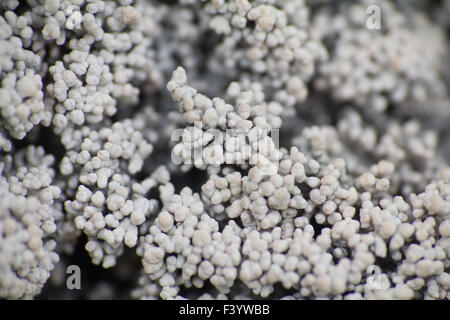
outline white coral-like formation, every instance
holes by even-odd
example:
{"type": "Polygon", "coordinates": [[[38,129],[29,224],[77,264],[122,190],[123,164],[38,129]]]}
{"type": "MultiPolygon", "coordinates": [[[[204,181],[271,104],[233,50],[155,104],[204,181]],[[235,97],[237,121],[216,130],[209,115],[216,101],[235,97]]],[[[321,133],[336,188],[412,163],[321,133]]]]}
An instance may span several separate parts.
{"type": "Polygon", "coordinates": [[[40,293],[42,288],[48,279],[59,258],[55,250],[57,243],[51,237],[57,227],[56,223],[62,219],[61,207],[56,204],[61,194],[61,189],[53,184],[55,172],[51,167],[54,160],[53,156],[46,155],[42,147],[29,146],[26,150],[22,150],[13,158],[8,155],[2,158],[2,162],[0,166],[0,228],[1,232],[0,251],[0,296],[14,299],[25,298],[31,298],[40,293]]]}
{"type": "MultiPolygon", "coordinates": [[[[442,77],[442,72],[448,56],[448,45],[445,40],[445,32],[430,22],[428,18],[416,12],[402,13],[389,1],[363,1],[349,7],[344,4],[345,8],[337,13],[326,11],[315,16],[314,27],[314,35],[328,43],[330,50],[330,59],[319,67],[319,76],[315,82],[317,89],[327,91],[338,101],[351,102],[361,107],[368,107],[380,112],[392,105],[401,105],[405,108],[419,105],[425,111],[430,112],[437,103],[430,103],[445,96],[447,89],[442,77]],[[379,7],[381,16],[381,30],[371,30],[365,27],[367,21],[365,13],[370,5],[379,7]]],[[[449,115],[446,107],[442,112],[449,115]]]]}
{"type": "Polygon", "coordinates": [[[448,1],[432,2],[367,1],[289,0],[174,1],[116,0],[7,0],[0,2],[0,299],[58,298],[217,299],[450,299],[450,151],[449,40],[448,1]],[[99,279],[88,277],[90,292],[65,291],[65,267],[79,263],[81,271],[88,274],[92,264],[109,271],[99,279]],[[368,28],[374,5],[381,15],[381,29],[368,28]]]}

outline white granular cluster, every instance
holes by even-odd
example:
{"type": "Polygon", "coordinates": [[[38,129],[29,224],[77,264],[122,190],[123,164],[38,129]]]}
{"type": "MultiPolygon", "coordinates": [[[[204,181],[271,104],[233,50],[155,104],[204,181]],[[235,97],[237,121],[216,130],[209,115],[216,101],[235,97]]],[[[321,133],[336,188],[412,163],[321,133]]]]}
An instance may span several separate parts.
{"type": "Polygon", "coordinates": [[[282,110],[281,104],[274,102],[269,104],[262,102],[257,105],[252,91],[246,91],[240,92],[239,86],[233,82],[230,86],[228,92],[236,95],[236,108],[217,97],[212,100],[186,84],[187,77],[184,69],[179,67],[175,70],[171,79],[168,83],[167,87],[173,98],[180,106],[180,111],[183,115],[184,120],[189,127],[185,128],[181,137],[182,141],[175,145],[173,152],[175,159],[179,159],[185,164],[191,164],[200,169],[204,169],[208,166],[219,167],[223,164],[234,164],[238,165],[259,164],[264,169],[266,174],[275,173],[277,169],[273,163],[279,161],[281,155],[276,149],[275,143],[269,135],[270,130],[277,129],[281,126],[280,114],[282,110]]]}
{"type": "Polygon", "coordinates": [[[3,120],[3,126],[8,130],[12,137],[18,139],[22,139],[37,124],[48,125],[51,120],[51,111],[45,105],[43,92],[42,69],[46,67],[42,65],[41,48],[38,38],[34,33],[31,24],[30,16],[24,15],[19,16],[12,11],[6,11],[0,18],[0,113],[3,120]]]}
{"type": "Polygon", "coordinates": [[[221,36],[220,42],[214,48],[215,58],[211,59],[211,69],[230,74],[231,79],[241,80],[250,79],[261,83],[267,96],[270,101],[275,100],[283,104],[287,108],[305,100],[308,94],[306,83],[314,74],[316,62],[325,60],[328,54],[321,42],[311,38],[309,31],[309,10],[304,1],[236,1],[214,1],[207,3],[204,10],[209,14],[207,21],[210,28],[217,34],[221,36]]]}
{"type": "Polygon", "coordinates": [[[448,1],[380,1],[276,0],[149,1],[143,0],[0,0],[0,299],[49,298],[48,288],[65,298],[213,299],[450,299],[450,130],[450,82],[448,1]],[[66,267],[84,254],[88,258],[79,264],[90,289],[78,292],[65,290],[66,267]],[[90,277],[88,261],[110,271],[90,277]],[[381,30],[370,27],[379,8],[381,30]]]}
{"type": "MultiPolygon", "coordinates": [[[[358,127],[345,129],[345,121],[351,120],[346,114],[341,123],[343,142],[339,142],[339,135],[334,128],[313,126],[304,129],[297,142],[306,151],[307,155],[293,147],[289,152],[281,147],[280,152],[284,155],[279,164],[278,173],[267,176],[262,175],[258,166],[251,166],[244,175],[225,166],[221,175],[213,174],[202,187],[201,199],[188,188],[182,190],[180,194],[171,195],[169,204],[165,204],[146,235],[142,237],[142,244],[138,252],[143,258],[144,271],[149,275],[141,279],[141,287],[133,293],[140,298],[180,298],[180,288],[202,288],[207,279],[220,294],[236,294],[230,290],[238,282],[243,283],[251,295],[270,297],[277,283],[288,289],[295,289],[294,298],[326,297],[334,299],[410,299],[416,297],[417,291],[425,289],[425,298],[443,299],[448,296],[449,276],[444,271],[447,264],[448,238],[446,234],[450,209],[449,194],[448,167],[443,167],[438,177],[427,184],[424,192],[417,194],[410,192],[408,199],[394,193],[395,165],[415,159],[404,159],[409,147],[397,142],[400,146],[382,140],[376,149],[383,160],[364,169],[360,165],[347,173],[346,161],[338,156],[343,152],[346,141],[358,127]],[[381,261],[387,261],[395,266],[393,271],[382,270],[377,266],[381,261]],[[398,158],[385,157],[383,149],[398,152],[398,158]],[[220,231],[218,221],[228,222],[220,231]],[[415,250],[423,260],[415,260],[415,250]],[[409,251],[412,258],[402,261],[409,251]],[[379,270],[374,279],[373,270],[379,270]]],[[[185,111],[188,99],[197,94],[191,87],[181,86],[187,79],[182,69],[177,69],[168,85],[174,98],[180,102],[181,112],[185,111]]],[[[418,133],[417,123],[405,123],[405,133],[413,135],[418,133]]],[[[232,110],[240,108],[229,105],[228,120],[236,120],[232,110]]],[[[395,129],[387,127],[388,136],[395,141],[395,129]]],[[[433,138],[425,138],[430,149],[434,149],[433,138]]],[[[422,141],[417,137],[416,148],[422,141]]]]}
{"type": "Polygon", "coordinates": [[[330,52],[330,59],[319,67],[319,75],[315,82],[316,89],[328,92],[338,101],[351,102],[361,107],[369,107],[381,112],[391,105],[401,105],[408,110],[408,104],[420,105],[426,112],[435,105],[429,102],[442,98],[446,93],[446,86],[441,77],[448,57],[448,47],[445,42],[445,33],[419,12],[411,12],[406,15],[398,11],[394,5],[388,1],[362,1],[336,13],[327,11],[316,16],[314,23],[314,35],[329,44],[330,52]],[[370,30],[366,28],[366,8],[370,5],[379,7],[381,16],[380,30],[370,30]]]}
{"type": "Polygon", "coordinates": [[[57,206],[57,201],[61,194],[61,189],[53,184],[55,172],[51,167],[54,161],[53,155],[46,155],[42,147],[29,146],[28,148],[19,152],[15,156],[8,155],[1,157],[0,174],[0,297],[5,298],[19,299],[30,298],[40,293],[42,288],[48,279],[59,258],[55,250],[57,244],[51,237],[57,227],[56,223],[62,219],[61,208],[57,206]]]}
{"type": "Polygon", "coordinates": [[[103,267],[107,268],[115,265],[116,256],[121,254],[123,244],[133,248],[137,242],[138,226],[143,223],[148,215],[156,209],[156,200],[145,199],[145,194],[158,184],[157,180],[164,181],[167,174],[160,170],[155,171],[157,178],[149,177],[140,183],[131,177],[142,170],[144,160],[153,152],[153,147],[143,136],[141,132],[145,125],[145,117],[141,116],[133,119],[127,119],[114,123],[109,127],[103,127],[97,131],[85,126],[78,130],[65,130],[62,136],[62,142],[68,151],[60,163],[60,173],[67,178],[66,193],[72,192],[73,200],[66,200],[64,204],[66,211],[73,220],[76,228],[83,231],[89,238],[86,248],[95,264],[102,262],[103,267]]]}
{"type": "MultiPolygon", "coordinates": [[[[167,19],[171,25],[168,40],[178,39],[176,56],[183,52],[192,56],[177,57],[183,66],[189,69],[193,84],[205,91],[216,94],[233,80],[241,82],[260,82],[269,101],[277,101],[283,104],[283,108],[291,110],[294,104],[305,100],[308,94],[307,83],[313,76],[317,63],[326,59],[328,54],[321,41],[311,38],[309,32],[309,8],[304,1],[248,1],[235,0],[231,1],[211,1],[203,3],[194,1],[179,1],[181,6],[174,6],[171,16],[178,20],[167,19]],[[197,71],[205,69],[210,73],[207,77],[218,77],[213,83],[208,82],[204,74],[197,71]],[[194,19],[199,21],[193,29],[192,23],[194,19]],[[178,35],[172,31],[181,28],[178,35]],[[186,38],[190,43],[186,45],[186,38]]],[[[165,53],[173,53],[161,64],[165,66],[172,58],[174,51],[165,51],[165,53]]],[[[172,48],[171,44],[166,48],[172,48]]]]}
{"type": "Polygon", "coordinates": [[[44,40],[64,48],[55,62],[49,66],[48,72],[52,80],[46,88],[49,99],[53,100],[55,114],[53,118],[53,125],[57,131],[62,130],[68,125],[80,126],[86,123],[92,124],[99,123],[104,119],[115,114],[119,106],[126,108],[138,102],[139,89],[134,84],[142,83],[144,88],[153,82],[161,82],[161,75],[152,58],[153,53],[151,46],[153,39],[159,32],[154,9],[143,1],[139,1],[133,6],[127,5],[130,1],[93,1],[83,6],[83,1],[76,5],[69,1],[55,2],[45,8],[45,24],[41,30],[44,40]]]}

